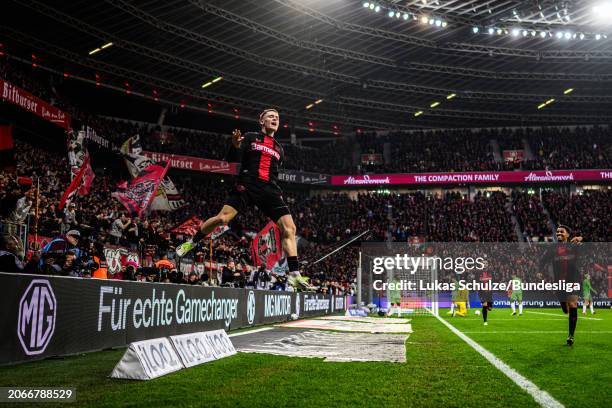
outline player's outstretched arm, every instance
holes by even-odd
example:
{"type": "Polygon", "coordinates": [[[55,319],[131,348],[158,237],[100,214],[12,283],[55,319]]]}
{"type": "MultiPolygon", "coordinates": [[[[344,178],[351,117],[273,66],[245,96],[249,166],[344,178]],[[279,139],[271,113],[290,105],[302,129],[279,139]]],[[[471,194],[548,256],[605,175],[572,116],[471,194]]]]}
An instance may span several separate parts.
{"type": "Polygon", "coordinates": [[[244,138],[244,136],[242,136],[241,132],[239,129],[235,129],[232,134],[232,144],[234,148],[239,149],[241,146],[242,141],[244,138]]]}
{"type": "Polygon", "coordinates": [[[245,137],[241,133],[240,129],[235,129],[232,134],[231,141],[231,145],[229,150],[226,156],[226,161],[236,163],[241,161],[242,149],[242,143],[245,137]]]}

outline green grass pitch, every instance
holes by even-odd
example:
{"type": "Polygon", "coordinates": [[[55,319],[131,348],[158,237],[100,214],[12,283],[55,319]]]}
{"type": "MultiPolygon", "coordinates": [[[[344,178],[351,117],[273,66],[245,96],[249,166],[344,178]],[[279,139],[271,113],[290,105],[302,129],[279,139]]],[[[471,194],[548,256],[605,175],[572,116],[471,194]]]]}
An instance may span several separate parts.
{"type": "MultiPolygon", "coordinates": [[[[107,407],[126,406],[135,407],[266,406],[301,406],[444,407],[448,406],[517,407],[539,406],[530,396],[436,319],[431,317],[415,317],[412,321],[413,333],[406,342],[407,362],[403,364],[381,363],[330,363],[315,359],[281,357],[261,354],[242,354],[178,372],[150,381],[111,380],[108,376],[124,350],[103,351],[84,355],[11,366],[0,367],[0,386],[61,386],[77,388],[77,402],[70,406],[107,407]]],[[[522,317],[510,316],[510,309],[494,309],[489,315],[489,326],[483,326],[481,316],[475,316],[473,309],[466,318],[449,318],[444,310],[440,311],[443,318],[567,407],[590,407],[609,406],[611,400],[612,368],[612,311],[599,309],[595,315],[579,316],[574,347],[566,346],[567,318],[559,309],[526,309],[522,317]]],[[[44,407],[59,406],[66,404],[44,403],[44,407]]]]}

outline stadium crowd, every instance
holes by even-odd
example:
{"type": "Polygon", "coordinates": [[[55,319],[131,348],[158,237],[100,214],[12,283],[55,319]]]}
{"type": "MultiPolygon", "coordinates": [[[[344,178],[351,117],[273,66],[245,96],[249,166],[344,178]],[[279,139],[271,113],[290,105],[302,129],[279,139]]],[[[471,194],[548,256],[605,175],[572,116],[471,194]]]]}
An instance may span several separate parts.
{"type": "MultiPolygon", "coordinates": [[[[105,245],[124,246],[138,254],[142,264],[127,263],[110,278],[197,284],[218,284],[284,288],[282,275],[251,267],[250,238],[268,222],[259,211],[251,209],[240,215],[232,224],[229,232],[213,242],[212,248],[201,248],[187,269],[174,258],[174,247],[186,237],[171,231],[182,221],[195,214],[205,217],[221,206],[232,184],[230,179],[219,176],[172,176],[187,205],[173,212],[151,212],[140,218],[127,213],[111,196],[118,181],[116,174],[99,168],[91,192],[61,211],[56,207],[71,178],[65,156],[17,138],[15,142],[16,173],[0,172],[1,215],[4,222],[27,222],[30,230],[41,236],[58,238],[42,251],[33,251],[27,265],[14,264],[30,272],[89,277],[102,267],[105,245]],[[214,272],[204,266],[211,260],[219,264],[214,272]]],[[[343,193],[311,194],[307,191],[286,191],[286,197],[297,224],[302,259],[312,261],[335,245],[362,231],[369,230],[368,240],[377,241],[389,240],[403,242],[416,237],[419,241],[510,242],[537,237],[540,241],[553,235],[546,211],[553,222],[570,224],[589,241],[607,241],[612,235],[610,223],[606,222],[612,209],[611,192],[590,192],[584,195],[572,195],[558,191],[547,192],[542,198],[517,192],[509,196],[501,192],[491,194],[477,193],[473,198],[457,192],[447,192],[440,196],[427,193],[367,193],[351,197],[343,193]],[[513,215],[517,219],[523,238],[514,232],[513,215]]],[[[515,165],[495,159],[491,139],[495,138],[503,148],[520,148],[525,137],[534,149],[535,158],[520,165],[532,168],[610,167],[609,130],[602,128],[578,128],[559,130],[456,131],[396,133],[373,137],[367,134],[356,135],[361,153],[383,153],[385,144],[392,144],[390,164],[382,164],[360,170],[385,172],[453,171],[507,169],[515,165]]],[[[175,131],[170,138],[158,128],[103,118],[83,112],[60,97],[54,87],[26,76],[1,62],[0,75],[71,113],[119,146],[128,137],[141,132],[144,149],[222,159],[227,149],[227,137],[206,137],[187,131],[175,131]]],[[[350,140],[339,140],[317,150],[286,146],[286,168],[328,173],[357,171],[353,163],[355,143],[350,140]]],[[[305,264],[305,273],[321,292],[350,293],[354,290],[357,248],[349,247],[315,265],[305,264]]],[[[16,251],[14,242],[5,238],[1,249],[7,252],[16,251]]]]}
{"type": "MultiPolygon", "coordinates": [[[[284,144],[286,158],[284,168],[330,174],[465,171],[510,170],[519,168],[530,170],[543,169],[612,168],[612,146],[610,142],[610,128],[596,126],[568,128],[520,128],[468,130],[450,130],[370,133],[359,132],[349,137],[343,137],[323,144],[316,148],[305,148],[288,143],[284,144]],[[360,164],[355,153],[375,153],[384,154],[387,143],[387,154],[385,162],[380,164],[360,164]],[[524,158],[519,161],[505,161],[502,154],[504,150],[527,150],[532,152],[523,151],[524,158]]],[[[144,149],[220,160],[224,159],[227,152],[227,135],[177,129],[166,131],[152,123],[147,125],[132,123],[126,119],[114,120],[96,115],[79,108],[80,104],[63,95],[58,85],[64,78],[39,72],[26,74],[22,67],[0,60],[0,76],[53,104],[94,129],[118,147],[129,137],[140,133],[144,149]]]]}
{"type": "Polygon", "coordinates": [[[544,241],[547,237],[551,237],[551,228],[548,222],[548,218],[544,212],[544,209],[538,196],[516,191],[512,193],[513,206],[513,210],[516,215],[518,221],[522,232],[524,236],[531,240],[544,241]]]}
{"type": "MultiPolygon", "coordinates": [[[[612,236],[609,223],[605,221],[610,212],[610,192],[593,191],[571,196],[561,192],[546,192],[542,203],[537,196],[515,191],[510,198],[500,191],[489,194],[478,193],[471,199],[457,192],[448,192],[441,196],[421,193],[381,193],[359,194],[353,198],[343,193],[311,194],[295,191],[286,195],[295,218],[299,235],[306,244],[302,245],[302,259],[314,259],[328,247],[343,241],[361,231],[370,230],[369,239],[375,241],[391,240],[403,243],[413,237],[432,242],[515,242],[520,238],[514,232],[511,217],[515,214],[525,238],[543,240],[553,234],[543,210],[548,209],[555,223],[564,222],[575,226],[576,232],[590,241],[603,241],[612,236]]],[[[118,181],[99,173],[89,195],[81,197],[61,212],[56,206],[69,180],[67,160],[63,157],[21,141],[16,141],[17,175],[38,180],[40,185],[38,221],[35,216],[35,190],[31,184],[17,185],[14,176],[4,172],[0,178],[3,219],[29,220],[31,231],[36,229],[41,236],[66,236],[69,231],[78,231],[83,255],[102,257],[104,245],[118,245],[130,248],[153,265],[166,255],[176,264],[167,275],[157,273],[157,280],[209,282],[209,273],[198,273],[195,280],[187,271],[180,275],[173,254],[174,246],[185,237],[171,232],[174,227],[193,214],[204,216],[210,215],[211,208],[220,208],[232,182],[218,176],[206,178],[175,177],[176,185],[188,202],[186,206],[174,212],[153,212],[143,218],[131,217],[110,195],[118,181]]],[[[259,212],[254,209],[242,214],[233,222],[229,233],[214,242],[212,259],[227,265],[231,259],[243,273],[254,273],[248,239],[268,222],[259,212]]],[[[331,290],[329,285],[339,285],[348,290],[354,279],[356,262],[355,249],[351,248],[318,264],[306,273],[324,290],[331,290]]],[[[55,271],[70,266],[75,274],[78,262],[66,262],[65,257],[53,258],[55,271]]],[[[209,251],[203,248],[198,255],[202,264],[210,259],[209,251]]],[[[216,282],[224,282],[220,275],[216,282]]]]}

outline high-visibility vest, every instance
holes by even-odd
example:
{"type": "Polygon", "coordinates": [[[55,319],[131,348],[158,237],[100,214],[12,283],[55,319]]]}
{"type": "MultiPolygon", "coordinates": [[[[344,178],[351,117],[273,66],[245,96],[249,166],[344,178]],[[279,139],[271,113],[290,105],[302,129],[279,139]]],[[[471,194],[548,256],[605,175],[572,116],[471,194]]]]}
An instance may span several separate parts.
{"type": "Polygon", "coordinates": [[[108,270],[106,260],[101,260],[98,256],[94,256],[93,258],[96,263],[101,266],[98,269],[93,272],[92,276],[93,278],[102,279],[108,279],[108,270]]]}

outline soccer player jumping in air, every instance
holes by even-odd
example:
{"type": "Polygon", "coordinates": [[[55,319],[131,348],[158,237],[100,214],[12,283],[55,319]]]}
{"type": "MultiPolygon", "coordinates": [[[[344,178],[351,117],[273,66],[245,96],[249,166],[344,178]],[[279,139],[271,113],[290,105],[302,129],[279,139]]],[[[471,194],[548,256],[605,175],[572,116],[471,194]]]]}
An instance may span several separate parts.
{"type": "Polygon", "coordinates": [[[218,214],[201,223],[198,232],[188,241],[177,247],[177,255],[181,257],[194,248],[196,244],[219,226],[228,224],[239,212],[244,210],[248,207],[256,206],[268,217],[278,224],[281,234],[282,247],[287,257],[289,272],[288,283],[294,287],[306,290],[312,290],[312,286],[300,275],[296,239],[296,227],[288,207],[283,199],[281,190],[277,183],[279,169],[284,157],[283,148],[273,136],[279,127],[279,112],[274,109],[266,109],[260,114],[259,121],[262,131],[241,134],[240,130],[235,130],[232,135],[232,145],[227,158],[227,162],[240,162],[241,166],[237,179],[236,185],[218,214]]]}
{"type": "MultiPolygon", "coordinates": [[[[552,263],[552,268],[555,281],[559,282],[565,280],[567,284],[579,284],[580,276],[578,269],[578,261],[581,251],[582,236],[574,236],[570,241],[570,228],[564,225],[559,225],[556,231],[558,244],[549,249],[547,253],[543,259],[543,263],[552,263]]],[[[567,344],[571,346],[574,342],[574,335],[577,323],[578,315],[578,294],[573,292],[567,292],[562,290],[557,292],[558,299],[564,313],[569,315],[569,334],[567,340],[567,344]]]]}

